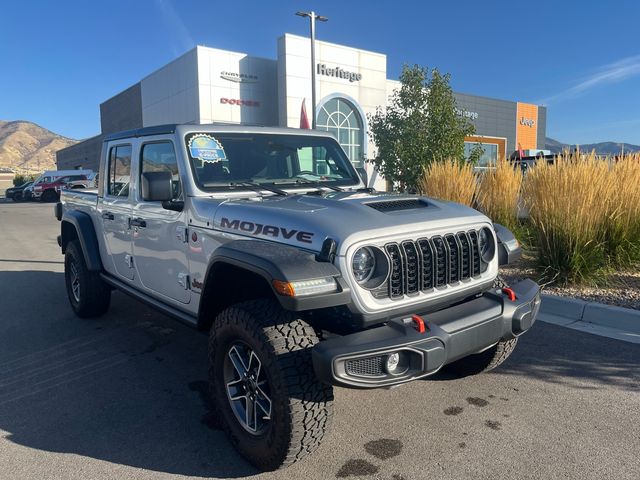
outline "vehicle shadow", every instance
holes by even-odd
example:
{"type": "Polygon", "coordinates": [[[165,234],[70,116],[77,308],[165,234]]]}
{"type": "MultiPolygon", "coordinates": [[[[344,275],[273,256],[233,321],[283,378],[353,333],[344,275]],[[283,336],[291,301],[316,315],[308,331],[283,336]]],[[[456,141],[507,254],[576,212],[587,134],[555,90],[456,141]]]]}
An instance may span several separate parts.
{"type": "MultiPolygon", "coordinates": [[[[612,386],[621,390],[637,391],[640,386],[640,345],[620,341],[568,329],[539,321],[532,329],[521,337],[513,354],[500,366],[491,372],[492,375],[530,377],[549,383],[558,384],[582,390],[591,390],[612,386]],[[563,343],[557,339],[571,337],[571,342],[563,343]]],[[[439,381],[455,380],[459,377],[449,372],[445,368],[429,379],[439,381]]]]}
{"type": "Polygon", "coordinates": [[[216,422],[206,397],[206,360],[207,336],[180,324],[115,291],[109,313],[100,319],[83,320],[75,317],[68,305],[62,273],[46,271],[0,271],[0,430],[6,432],[0,440],[47,452],[69,453],[126,466],[166,473],[200,477],[234,478],[259,473],[236,453],[223,432],[215,429],[216,422]]]}

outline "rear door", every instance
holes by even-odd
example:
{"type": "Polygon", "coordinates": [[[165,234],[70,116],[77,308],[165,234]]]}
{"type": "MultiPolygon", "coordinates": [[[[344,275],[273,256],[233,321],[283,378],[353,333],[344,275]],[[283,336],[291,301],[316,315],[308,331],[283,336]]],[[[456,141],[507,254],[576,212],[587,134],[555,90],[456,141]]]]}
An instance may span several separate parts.
{"type": "Polygon", "coordinates": [[[131,215],[133,234],[133,252],[135,260],[135,267],[141,284],[150,293],[185,304],[190,302],[191,294],[189,283],[189,269],[187,257],[187,220],[184,212],[164,208],[161,202],[143,200],[140,189],[142,175],[147,172],[170,171],[173,179],[173,196],[176,201],[184,200],[175,148],[172,139],[156,137],[142,143],[136,169],[137,187],[136,197],[131,215]]]}
{"type": "Polygon", "coordinates": [[[107,161],[105,171],[105,188],[98,220],[102,222],[106,248],[112,261],[113,268],[111,273],[118,277],[130,280],[134,278],[134,269],[132,251],[132,233],[129,222],[131,211],[130,192],[132,147],[131,143],[110,144],[107,151],[107,161]]]}

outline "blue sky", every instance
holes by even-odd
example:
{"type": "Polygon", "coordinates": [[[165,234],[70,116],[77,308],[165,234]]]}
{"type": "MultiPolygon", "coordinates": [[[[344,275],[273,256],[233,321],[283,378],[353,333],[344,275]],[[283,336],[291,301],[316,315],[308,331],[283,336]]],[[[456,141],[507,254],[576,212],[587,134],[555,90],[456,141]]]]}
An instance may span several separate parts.
{"type": "Polygon", "coordinates": [[[640,43],[636,29],[640,15],[640,2],[634,1],[459,1],[348,1],[138,0],[101,2],[81,1],[20,1],[3,4],[0,31],[0,120],[29,119],[58,133],[78,139],[99,133],[99,104],[197,44],[276,58],[276,38],[286,32],[307,35],[308,23],[294,14],[295,10],[314,9],[331,19],[317,28],[320,39],[387,54],[389,78],[397,78],[403,63],[427,65],[451,73],[455,91],[548,105],[547,135],[567,143],[588,143],[607,140],[640,144],[640,43]]]}

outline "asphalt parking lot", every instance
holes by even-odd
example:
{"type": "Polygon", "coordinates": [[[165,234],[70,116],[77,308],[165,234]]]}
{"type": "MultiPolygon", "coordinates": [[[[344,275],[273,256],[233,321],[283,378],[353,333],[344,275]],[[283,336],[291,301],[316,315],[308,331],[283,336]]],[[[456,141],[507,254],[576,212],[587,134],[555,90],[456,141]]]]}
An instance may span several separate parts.
{"type": "Polygon", "coordinates": [[[191,478],[328,479],[333,478],[440,479],[639,479],[640,475],[640,345],[620,342],[538,322],[532,331],[523,337],[514,355],[495,373],[455,380],[442,375],[392,390],[360,391],[337,389],[333,427],[317,454],[282,472],[260,474],[237,455],[210,416],[206,396],[206,336],[157,313],[118,292],[113,295],[111,311],[102,319],[86,321],[75,318],[67,302],[64,286],[62,257],[55,239],[59,229],[50,205],[0,203],[0,479],[150,479],[191,478]]]}

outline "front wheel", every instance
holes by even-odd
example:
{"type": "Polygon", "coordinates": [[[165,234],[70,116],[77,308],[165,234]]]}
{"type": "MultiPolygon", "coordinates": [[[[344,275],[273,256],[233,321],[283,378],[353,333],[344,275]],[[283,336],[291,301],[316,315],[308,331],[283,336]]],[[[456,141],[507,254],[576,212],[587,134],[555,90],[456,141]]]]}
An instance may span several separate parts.
{"type": "Polygon", "coordinates": [[[78,241],[74,240],[67,245],[65,252],[65,280],[68,297],[71,305],[74,311],[79,317],[84,318],[96,317],[105,313],[109,308],[111,293],[110,287],[99,277],[99,272],[89,271],[84,258],[81,247],[78,241]]]}
{"type": "Polygon", "coordinates": [[[301,459],[318,447],[328,427],[332,409],[333,394],[332,387],[321,383],[316,379],[311,360],[311,348],[319,341],[313,328],[280,307],[276,301],[264,299],[244,302],[225,309],[216,318],[211,329],[209,345],[209,371],[210,391],[222,424],[235,448],[250,462],[261,470],[273,470],[285,467],[301,459]]]}

